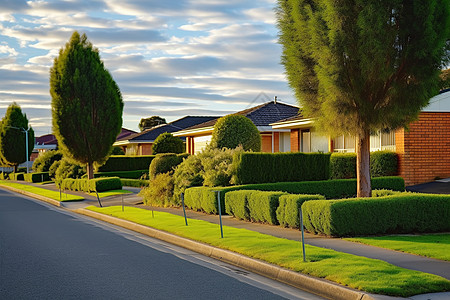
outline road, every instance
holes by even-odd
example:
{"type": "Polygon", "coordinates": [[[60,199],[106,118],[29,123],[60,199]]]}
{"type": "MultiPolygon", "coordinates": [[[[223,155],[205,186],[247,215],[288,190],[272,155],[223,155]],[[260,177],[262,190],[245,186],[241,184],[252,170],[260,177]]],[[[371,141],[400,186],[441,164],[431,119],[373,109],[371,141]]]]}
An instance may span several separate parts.
{"type": "Polygon", "coordinates": [[[316,296],[294,288],[195,253],[131,231],[79,215],[64,209],[54,207],[30,198],[0,189],[0,299],[283,299],[323,299],[316,296]]]}

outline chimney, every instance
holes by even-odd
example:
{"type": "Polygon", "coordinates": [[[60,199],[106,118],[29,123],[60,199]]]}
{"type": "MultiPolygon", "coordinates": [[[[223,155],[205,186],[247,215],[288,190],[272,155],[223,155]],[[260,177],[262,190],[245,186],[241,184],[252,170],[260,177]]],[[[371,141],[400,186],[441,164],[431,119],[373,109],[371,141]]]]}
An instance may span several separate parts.
{"type": "Polygon", "coordinates": [[[274,104],[277,104],[277,96],[275,96],[274,99],[274,104]]]}

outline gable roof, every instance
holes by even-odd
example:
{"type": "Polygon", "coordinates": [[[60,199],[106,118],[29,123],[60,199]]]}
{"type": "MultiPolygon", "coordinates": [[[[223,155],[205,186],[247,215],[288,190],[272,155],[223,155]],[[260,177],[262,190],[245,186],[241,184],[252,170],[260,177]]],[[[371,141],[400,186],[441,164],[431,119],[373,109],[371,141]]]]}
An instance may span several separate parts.
{"type": "Polygon", "coordinates": [[[138,132],[124,128],[122,128],[120,133],[119,134],[116,139],[116,141],[119,140],[124,139],[124,138],[129,136],[133,134],[135,134],[138,132]]]}
{"type": "MultiPolygon", "coordinates": [[[[299,112],[299,108],[295,106],[273,101],[271,101],[252,108],[246,109],[233,114],[236,115],[242,115],[248,118],[258,127],[263,127],[270,126],[270,124],[284,119],[292,117],[297,116],[299,112]]],[[[199,130],[209,128],[214,126],[217,121],[217,119],[210,121],[187,128],[186,127],[186,131],[195,130],[199,130]]]]}
{"type": "Polygon", "coordinates": [[[52,134],[48,134],[38,137],[36,137],[35,142],[36,145],[57,145],[57,142],[56,137],[52,134]]]}
{"type": "Polygon", "coordinates": [[[133,134],[125,137],[117,141],[117,143],[122,144],[130,143],[145,142],[149,143],[154,141],[160,134],[168,132],[170,133],[178,131],[195,125],[213,120],[219,118],[215,116],[186,116],[182,118],[166,124],[161,124],[151,128],[138,133],[133,134]]]}

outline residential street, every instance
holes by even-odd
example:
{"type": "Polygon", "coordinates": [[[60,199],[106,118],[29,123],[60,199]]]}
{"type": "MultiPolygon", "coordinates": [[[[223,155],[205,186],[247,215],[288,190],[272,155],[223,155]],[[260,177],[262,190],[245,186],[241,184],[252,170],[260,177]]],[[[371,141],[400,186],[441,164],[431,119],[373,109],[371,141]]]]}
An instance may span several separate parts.
{"type": "Polygon", "coordinates": [[[94,220],[0,189],[0,299],[245,299],[274,299],[281,298],[304,299],[322,299],[282,284],[192,252],[133,232],[94,220]]]}

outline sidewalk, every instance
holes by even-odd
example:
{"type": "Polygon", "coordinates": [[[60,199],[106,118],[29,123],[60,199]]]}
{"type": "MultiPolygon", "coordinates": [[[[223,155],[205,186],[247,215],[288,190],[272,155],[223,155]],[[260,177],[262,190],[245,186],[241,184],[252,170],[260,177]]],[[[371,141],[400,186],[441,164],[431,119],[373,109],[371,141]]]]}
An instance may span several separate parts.
{"type": "MultiPolygon", "coordinates": [[[[408,269],[416,270],[441,276],[450,280],[450,262],[443,261],[376,247],[351,242],[336,238],[332,238],[305,233],[305,243],[311,245],[375,259],[379,259],[394,265],[408,269]]],[[[253,223],[236,219],[231,216],[226,215],[221,217],[223,225],[233,227],[246,229],[282,238],[301,241],[301,234],[299,230],[264,224],[253,223]]],[[[142,198],[137,195],[140,189],[124,187],[124,188],[133,192],[128,194],[103,198],[101,202],[103,206],[125,205],[149,210],[162,211],[177,215],[183,216],[183,210],[180,208],[169,208],[151,207],[142,205],[142,198]]],[[[84,201],[76,202],[62,202],[62,207],[72,210],[93,205],[99,206],[96,196],[90,196],[83,193],[69,192],[70,194],[81,195],[86,198],[84,201]]],[[[191,219],[198,219],[210,222],[210,223],[219,224],[219,216],[206,214],[189,210],[186,210],[187,217],[191,219]]],[[[413,300],[431,299],[435,300],[446,299],[450,299],[450,293],[439,293],[437,294],[418,295],[408,298],[413,300]]],[[[43,188],[59,191],[53,183],[48,185],[34,185],[43,188]]],[[[226,229],[223,234],[226,235],[226,229]]]]}

